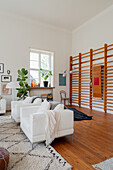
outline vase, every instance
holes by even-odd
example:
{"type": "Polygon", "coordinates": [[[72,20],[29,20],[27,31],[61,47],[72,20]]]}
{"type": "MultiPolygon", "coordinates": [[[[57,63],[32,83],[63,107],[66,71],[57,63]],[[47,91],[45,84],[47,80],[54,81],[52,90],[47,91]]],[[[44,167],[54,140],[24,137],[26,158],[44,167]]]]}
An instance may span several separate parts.
{"type": "Polygon", "coordinates": [[[48,87],[48,81],[43,81],[44,87],[48,87]]]}

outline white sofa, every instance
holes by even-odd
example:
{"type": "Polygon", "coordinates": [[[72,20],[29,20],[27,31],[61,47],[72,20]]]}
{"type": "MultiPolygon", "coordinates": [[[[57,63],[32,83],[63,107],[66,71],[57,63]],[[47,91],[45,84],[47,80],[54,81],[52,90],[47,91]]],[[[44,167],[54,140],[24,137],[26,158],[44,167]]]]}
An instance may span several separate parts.
{"type": "MultiPolygon", "coordinates": [[[[45,141],[45,133],[46,119],[46,115],[43,113],[36,113],[39,107],[33,106],[35,107],[28,107],[30,108],[25,107],[21,107],[20,112],[21,123],[20,126],[22,130],[26,135],[29,139],[32,144],[32,148],[34,143],[45,141]]],[[[73,115],[73,111],[66,109],[63,110],[59,112],[61,112],[61,116],[59,124],[58,131],[56,138],[72,134],[74,133],[74,124],[73,115]]]]}
{"type": "Polygon", "coordinates": [[[20,108],[22,107],[26,107],[37,106],[41,105],[41,102],[37,104],[38,103],[26,103],[23,101],[12,101],[11,104],[11,117],[18,123],[20,123],[20,108]]]}
{"type": "Polygon", "coordinates": [[[5,99],[1,99],[0,102],[0,114],[6,113],[6,100],[5,99]]]}

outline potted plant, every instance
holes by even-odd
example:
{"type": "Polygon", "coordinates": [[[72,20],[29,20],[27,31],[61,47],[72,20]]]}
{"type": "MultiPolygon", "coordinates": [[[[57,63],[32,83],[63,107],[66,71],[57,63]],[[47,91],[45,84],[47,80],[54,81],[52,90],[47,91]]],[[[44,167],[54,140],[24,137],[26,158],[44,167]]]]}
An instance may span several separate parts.
{"type": "Polygon", "coordinates": [[[22,70],[18,70],[18,76],[17,81],[19,82],[20,88],[17,88],[18,91],[17,96],[18,97],[20,98],[17,100],[24,100],[27,96],[28,98],[28,92],[31,90],[30,87],[26,81],[28,79],[27,74],[28,74],[28,70],[27,70],[24,68],[20,69],[22,70]]]}
{"type": "Polygon", "coordinates": [[[46,71],[42,69],[40,69],[40,71],[41,75],[44,80],[43,82],[44,86],[44,87],[48,87],[48,83],[47,79],[51,76],[52,76],[52,71],[46,71]]]}

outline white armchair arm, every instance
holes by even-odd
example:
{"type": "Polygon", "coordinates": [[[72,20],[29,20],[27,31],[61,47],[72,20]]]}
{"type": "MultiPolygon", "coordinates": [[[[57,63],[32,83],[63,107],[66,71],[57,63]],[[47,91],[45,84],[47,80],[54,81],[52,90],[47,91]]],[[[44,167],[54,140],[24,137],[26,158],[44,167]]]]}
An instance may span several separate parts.
{"type": "Polygon", "coordinates": [[[16,105],[20,105],[24,102],[22,101],[11,101],[11,110],[12,112],[15,106],[16,105]]]}
{"type": "Polygon", "coordinates": [[[31,131],[33,135],[33,136],[38,135],[45,134],[45,130],[46,120],[47,122],[46,114],[43,113],[45,112],[38,112],[40,113],[35,113],[30,115],[30,121],[31,131]]]}
{"type": "Polygon", "coordinates": [[[20,108],[20,118],[22,121],[22,118],[27,116],[28,118],[28,115],[38,112],[38,110],[40,106],[37,106],[25,107],[26,106],[20,108]]]}

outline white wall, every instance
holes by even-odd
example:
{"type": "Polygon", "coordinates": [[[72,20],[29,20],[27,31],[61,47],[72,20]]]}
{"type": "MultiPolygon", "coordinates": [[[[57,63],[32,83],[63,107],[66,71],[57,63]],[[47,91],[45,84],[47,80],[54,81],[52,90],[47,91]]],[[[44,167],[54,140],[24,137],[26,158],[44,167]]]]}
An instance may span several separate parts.
{"type": "MultiPolygon", "coordinates": [[[[67,30],[63,30],[46,25],[36,23],[26,19],[17,17],[18,16],[14,16],[7,14],[2,14],[4,13],[0,14],[0,63],[4,63],[5,67],[5,70],[4,75],[6,75],[7,71],[7,70],[11,70],[11,74],[14,82],[15,80],[16,82],[17,74],[17,70],[22,68],[23,67],[24,67],[29,70],[29,48],[40,49],[45,50],[52,51],[55,53],[54,64],[55,62],[54,73],[54,84],[55,88],[54,93],[54,100],[59,100],[59,90],[62,89],[66,90],[68,93],[68,76],[67,79],[67,86],[65,87],[59,87],[58,82],[59,84],[58,73],[62,73],[65,69],[68,69],[69,61],[69,57],[71,53],[71,44],[72,40],[71,33],[66,31],[67,30]]],[[[7,109],[11,108],[10,107],[10,102],[11,96],[2,96],[8,99],[7,102],[7,109]]],[[[1,77],[2,73],[0,76],[1,77]]]]}
{"type": "Polygon", "coordinates": [[[89,51],[89,49],[94,48],[98,48],[102,46],[106,43],[111,44],[109,43],[113,43],[113,6],[109,7],[111,8],[108,8],[98,15],[94,17],[94,18],[82,25],[78,28],[73,31],[72,34],[72,54],[74,55],[79,53],[80,51],[81,53],[84,52],[89,51]]]}
{"type": "MultiPolygon", "coordinates": [[[[103,47],[105,43],[109,44],[113,43],[113,6],[111,6],[98,15],[93,18],[89,21],[82,25],[78,28],[73,31],[72,34],[72,54],[73,56],[76,55],[81,52],[82,53],[89,51],[91,48],[94,49],[98,48],[103,47]]],[[[101,53],[100,56],[101,58],[101,53]]]]}

